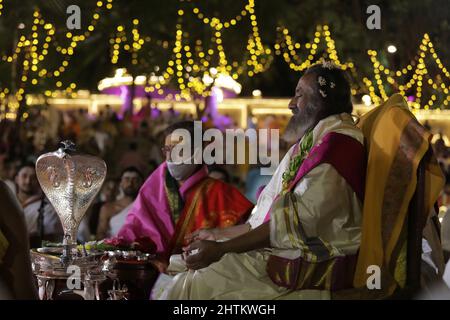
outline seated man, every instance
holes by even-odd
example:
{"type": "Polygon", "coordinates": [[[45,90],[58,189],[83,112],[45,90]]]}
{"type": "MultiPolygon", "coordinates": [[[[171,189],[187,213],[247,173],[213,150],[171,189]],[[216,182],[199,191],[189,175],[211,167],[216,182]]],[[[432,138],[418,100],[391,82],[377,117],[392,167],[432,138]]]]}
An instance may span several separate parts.
{"type": "Polygon", "coordinates": [[[118,232],[123,225],[130,209],[132,208],[133,203],[137,196],[143,181],[143,177],[140,171],[134,167],[131,167],[124,169],[121,175],[119,187],[124,197],[109,203],[105,203],[100,210],[99,224],[98,225],[96,238],[101,239],[108,237],[117,236],[118,232]]]}
{"type": "Polygon", "coordinates": [[[63,236],[63,229],[59,218],[55,210],[43,193],[39,185],[37,178],[34,164],[30,163],[26,163],[19,167],[15,180],[17,192],[17,197],[23,209],[26,223],[30,240],[30,244],[32,248],[41,246],[42,240],[55,241],[61,241],[63,236]]]}
{"type": "Polygon", "coordinates": [[[125,224],[118,233],[118,238],[130,243],[145,237],[150,238],[156,246],[156,251],[165,260],[173,253],[181,252],[185,236],[201,228],[228,227],[240,222],[247,217],[253,206],[237,189],[219,180],[209,178],[206,166],[202,164],[173,162],[172,155],[172,149],[177,145],[186,144],[191,147],[190,152],[194,155],[194,123],[190,121],[183,121],[172,125],[165,130],[165,145],[163,149],[167,160],[153,172],[143,185],[126,219],[125,224]],[[180,128],[188,131],[191,141],[178,140],[177,136],[172,133],[180,128]]]}
{"type": "Polygon", "coordinates": [[[293,114],[285,133],[299,143],[293,145],[281,162],[269,183],[262,192],[247,224],[222,230],[200,231],[190,237],[191,243],[183,249],[186,253],[185,264],[190,270],[176,275],[173,281],[163,274],[157,282],[152,293],[152,298],[165,299],[221,299],[330,298],[330,291],[350,287],[352,279],[351,272],[337,274],[343,270],[352,270],[361,236],[362,203],[364,194],[365,156],[362,133],[355,125],[351,116],[352,108],[350,86],[343,71],[327,63],[310,67],[301,78],[289,106],[293,114]],[[230,239],[222,242],[210,241],[220,238],[230,239]]]}

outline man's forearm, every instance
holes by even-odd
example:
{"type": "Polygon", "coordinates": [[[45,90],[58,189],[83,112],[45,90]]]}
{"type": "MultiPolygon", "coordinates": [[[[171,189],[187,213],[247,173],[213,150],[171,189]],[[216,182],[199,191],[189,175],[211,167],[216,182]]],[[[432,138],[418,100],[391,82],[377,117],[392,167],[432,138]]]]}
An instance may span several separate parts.
{"type": "Polygon", "coordinates": [[[241,224],[225,228],[217,229],[217,239],[221,239],[225,238],[232,239],[240,236],[250,231],[251,226],[247,223],[243,224],[241,224]]]}
{"type": "Polygon", "coordinates": [[[237,237],[225,242],[220,243],[221,249],[224,254],[231,252],[240,253],[258,249],[265,248],[270,246],[270,223],[266,222],[258,227],[237,237]]]}

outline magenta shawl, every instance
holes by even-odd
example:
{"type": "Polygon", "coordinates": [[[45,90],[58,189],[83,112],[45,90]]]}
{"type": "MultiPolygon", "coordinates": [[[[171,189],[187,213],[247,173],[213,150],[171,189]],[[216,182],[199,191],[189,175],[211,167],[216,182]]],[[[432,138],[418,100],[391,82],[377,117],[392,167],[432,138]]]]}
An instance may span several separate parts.
{"type": "MultiPolygon", "coordinates": [[[[171,239],[174,233],[175,226],[173,221],[165,188],[165,177],[167,166],[165,162],[152,173],[142,186],[136,199],[132,207],[129,212],[124,225],[118,233],[118,237],[130,243],[141,237],[148,237],[155,243],[158,253],[166,252],[169,248],[171,239]]],[[[195,173],[180,187],[179,192],[183,200],[188,190],[198,182],[204,179],[208,174],[206,166],[204,166],[195,173]]]]}

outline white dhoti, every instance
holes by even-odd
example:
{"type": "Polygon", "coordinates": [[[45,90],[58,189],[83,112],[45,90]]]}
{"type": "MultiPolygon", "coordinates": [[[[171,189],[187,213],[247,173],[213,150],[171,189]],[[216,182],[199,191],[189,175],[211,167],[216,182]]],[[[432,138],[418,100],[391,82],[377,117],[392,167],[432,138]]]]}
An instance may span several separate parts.
{"type": "Polygon", "coordinates": [[[165,275],[158,280],[154,287],[152,294],[152,299],[185,300],[204,300],[208,299],[223,300],[258,299],[258,300],[281,299],[329,299],[329,293],[326,291],[312,290],[292,291],[274,284],[267,274],[266,271],[267,260],[271,251],[258,250],[239,254],[233,253],[229,253],[223,256],[221,260],[210,265],[209,267],[195,271],[191,270],[179,273],[173,277],[165,275]]]}

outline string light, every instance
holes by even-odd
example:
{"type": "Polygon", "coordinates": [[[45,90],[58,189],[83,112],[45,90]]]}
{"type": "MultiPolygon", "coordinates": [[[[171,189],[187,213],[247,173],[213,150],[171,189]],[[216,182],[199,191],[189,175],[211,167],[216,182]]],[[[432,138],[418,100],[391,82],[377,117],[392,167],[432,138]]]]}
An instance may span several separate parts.
{"type": "MultiPolygon", "coordinates": [[[[218,67],[219,73],[231,73],[234,80],[247,69],[247,75],[251,77],[266,70],[270,65],[272,61],[271,49],[263,45],[259,32],[256,14],[255,13],[255,4],[254,0],[249,0],[245,6],[238,15],[226,21],[222,21],[219,17],[208,17],[197,7],[191,8],[194,15],[206,25],[210,26],[214,32],[214,37],[213,39],[216,45],[216,49],[219,56],[219,63],[218,67]],[[248,16],[252,28],[252,32],[248,39],[247,46],[246,46],[249,56],[246,62],[245,66],[240,66],[235,62],[229,64],[226,58],[226,55],[223,49],[222,30],[237,25],[237,22],[242,20],[244,16],[248,16]],[[232,70],[236,70],[236,72],[232,72],[232,70]]],[[[214,55],[214,51],[207,51],[210,56],[214,55]]]]}
{"type": "MultiPolygon", "coordinates": [[[[210,85],[203,80],[209,77],[213,82],[220,76],[229,75],[234,79],[245,73],[250,77],[267,70],[273,59],[271,49],[264,46],[259,31],[254,0],[249,0],[238,15],[225,21],[217,17],[206,16],[196,5],[191,11],[202,23],[209,26],[212,30],[211,47],[204,47],[200,40],[194,41],[188,39],[188,33],[182,30],[182,19],[186,13],[182,8],[177,11],[179,20],[177,24],[175,41],[172,51],[172,56],[160,76],[155,78],[149,77],[145,90],[151,92],[164,93],[163,86],[174,80],[180,90],[180,95],[175,95],[175,99],[190,98],[195,94],[209,95],[210,85]],[[247,54],[242,65],[235,61],[230,62],[225,52],[222,33],[244,19],[248,17],[252,29],[246,45],[247,54]]],[[[69,42],[69,46],[60,46],[55,39],[55,29],[53,25],[44,21],[38,11],[33,14],[34,18],[30,37],[21,36],[15,49],[10,56],[3,56],[2,60],[9,62],[17,60],[20,54],[25,52],[22,64],[22,73],[19,77],[20,81],[19,89],[15,95],[18,102],[22,101],[26,84],[39,85],[39,78],[59,78],[67,69],[70,59],[79,43],[83,42],[92,34],[100,17],[99,8],[106,7],[109,11],[112,7],[112,0],[97,1],[97,7],[92,16],[92,20],[84,34],[78,35],[68,32],[64,36],[69,42]],[[39,68],[41,62],[45,60],[51,42],[63,58],[61,64],[53,70],[39,68]],[[40,37],[39,26],[44,29],[44,37],[40,37]]],[[[411,90],[415,90],[416,96],[411,105],[416,108],[420,108],[422,102],[424,109],[433,108],[441,99],[433,93],[427,100],[423,96],[423,87],[426,83],[434,90],[446,95],[443,104],[448,105],[449,99],[448,94],[449,88],[442,78],[450,79],[450,74],[439,58],[427,34],[425,34],[417,57],[407,66],[399,70],[390,70],[378,61],[376,52],[372,50],[368,52],[374,68],[375,82],[364,77],[363,81],[369,92],[369,97],[375,104],[387,98],[384,79],[392,86],[399,89],[400,93],[404,95],[411,90]],[[426,55],[432,56],[443,77],[434,79],[429,75],[425,60],[426,55]],[[406,83],[400,84],[398,79],[413,74],[406,83]]],[[[344,70],[349,69],[355,72],[353,62],[341,63],[329,27],[318,25],[313,40],[305,44],[298,43],[293,40],[287,28],[280,28],[281,40],[274,45],[274,53],[282,56],[291,69],[301,72],[319,60],[319,46],[325,44],[322,57],[326,57],[344,70]]],[[[120,49],[130,52],[133,66],[138,63],[138,54],[148,37],[142,37],[139,31],[139,21],[134,18],[130,37],[127,37],[125,26],[118,26],[115,36],[111,41],[111,63],[118,64],[120,49]]],[[[71,83],[64,91],[74,97],[76,83],[74,88],[71,83]]],[[[63,82],[59,80],[54,83],[59,88],[63,87],[63,82]]],[[[46,91],[46,96],[54,96],[54,92],[46,91]]],[[[358,94],[358,89],[352,88],[352,94],[358,94]]],[[[2,89],[0,96],[8,94],[2,89]]],[[[0,0],[0,16],[3,6],[0,0]]]]}
{"type": "Polygon", "coordinates": [[[288,28],[280,28],[282,39],[274,45],[276,55],[282,55],[285,61],[293,71],[303,71],[312,65],[320,61],[320,59],[326,57],[342,69],[353,68],[354,66],[353,62],[343,63],[340,62],[333,38],[331,37],[331,33],[328,25],[317,25],[313,41],[303,45],[297,42],[294,42],[288,28]],[[320,57],[316,57],[317,52],[323,38],[325,40],[326,50],[326,54],[320,57]],[[306,58],[301,59],[297,50],[301,49],[303,47],[309,51],[305,54],[306,58]]]}
{"type": "MultiPolygon", "coordinates": [[[[69,40],[69,45],[66,47],[59,45],[55,38],[56,30],[54,26],[43,19],[38,9],[33,12],[33,22],[31,26],[30,36],[20,35],[16,46],[13,50],[11,56],[5,55],[1,57],[2,60],[11,63],[17,60],[19,56],[24,59],[19,63],[21,66],[21,71],[18,77],[19,81],[17,91],[10,93],[9,89],[5,88],[1,90],[0,94],[8,98],[8,109],[12,112],[17,112],[19,105],[24,98],[25,92],[29,85],[35,86],[38,85],[41,79],[58,78],[66,71],[69,64],[69,58],[73,55],[78,44],[86,40],[90,34],[95,28],[96,24],[100,18],[100,10],[103,5],[103,1],[98,1],[97,6],[92,16],[92,20],[84,34],[76,35],[71,32],[66,32],[65,38],[69,40]],[[56,51],[62,55],[61,63],[53,70],[48,70],[39,66],[49,53],[51,44],[53,44],[56,51]],[[14,99],[9,95],[13,94],[14,99]]],[[[112,0],[107,0],[107,9],[112,9],[112,0]]],[[[62,81],[55,81],[55,87],[62,87],[62,81]]],[[[24,31],[25,27],[22,22],[17,28],[24,31]]],[[[0,0],[0,16],[4,1],[0,0]]],[[[50,90],[50,95],[46,92],[46,96],[55,96],[50,90]]],[[[75,96],[72,91],[71,96],[75,96]]]]}
{"type": "Polygon", "coordinates": [[[131,33],[132,35],[132,42],[129,44],[128,39],[124,26],[122,25],[117,26],[117,31],[114,38],[110,39],[111,49],[111,64],[117,64],[119,59],[120,51],[122,49],[131,53],[131,63],[135,66],[138,62],[138,53],[146,41],[145,38],[142,38],[139,32],[139,19],[133,19],[133,25],[131,33]]]}
{"type": "Polygon", "coordinates": [[[201,21],[205,24],[209,24],[212,27],[220,30],[221,29],[227,29],[233,26],[237,25],[238,22],[242,20],[242,18],[248,14],[250,8],[253,8],[254,4],[250,4],[250,0],[249,2],[245,7],[239,14],[232,18],[227,21],[220,21],[218,18],[214,17],[209,17],[204,14],[202,10],[198,7],[197,6],[192,8],[192,13],[201,21]]]}
{"type": "Polygon", "coordinates": [[[250,57],[247,61],[247,65],[251,66],[254,68],[246,73],[250,76],[263,72],[268,69],[272,61],[271,49],[263,46],[261,38],[259,34],[259,30],[254,8],[254,0],[249,0],[248,4],[246,7],[250,15],[250,19],[252,27],[252,36],[248,40],[247,49],[250,54],[250,57]]]}
{"type": "MultiPolygon", "coordinates": [[[[208,95],[211,88],[209,84],[204,83],[205,78],[212,79],[211,84],[217,77],[230,76],[232,80],[237,80],[239,76],[247,70],[248,77],[266,70],[272,61],[271,49],[263,46],[260,36],[254,6],[254,0],[250,0],[240,14],[231,19],[224,21],[217,17],[208,17],[197,7],[192,8],[192,11],[202,23],[208,25],[212,31],[211,43],[213,47],[203,48],[201,40],[196,40],[194,47],[188,37],[188,33],[183,31],[182,23],[185,10],[181,9],[177,10],[178,20],[176,27],[176,35],[171,57],[160,77],[150,79],[145,87],[145,92],[163,92],[162,87],[172,81],[176,84],[180,92],[179,96],[175,95],[175,99],[180,98],[191,98],[193,94],[208,95]],[[248,58],[245,65],[240,65],[235,61],[230,63],[225,52],[223,42],[223,31],[237,24],[244,16],[248,16],[252,27],[252,31],[247,44],[248,58]],[[213,69],[217,71],[214,75],[209,72],[213,69]]],[[[116,36],[110,39],[111,49],[111,64],[117,64],[119,59],[120,51],[122,49],[132,52],[132,64],[137,63],[137,55],[132,49],[139,50],[144,42],[136,29],[133,33],[133,44],[128,43],[124,26],[118,26],[116,36]]],[[[166,41],[162,47],[167,47],[166,41]]]]}
{"type": "Polygon", "coordinates": [[[436,52],[428,34],[425,34],[419,47],[417,55],[407,66],[397,70],[391,70],[380,62],[377,57],[377,52],[369,49],[368,54],[372,62],[374,75],[378,89],[379,96],[376,93],[375,86],[369,79],[365,78],[363,80],[366,86],[369,90],[369,94],[372,100],[377,104],[386,99],[385,85],[383,78],[395,89],[401,94],[406,96],[408,92],[415,92],[414,99],[409,99],[409,104],[412,108],[417,109],[421,108],[426,109],[432,109],[438,99],[433,92],[425,103],[421,104],[423,101],[423,88],[424,84],[428,84],[432,91],[440,94],[442,102],[444,106],[448,106],[448,93],[450,87],[446,85],[440,75],[436,76],[437,82],[429,75],[428,68],[425,62],[426,56],[431,56],[441,73],[445,78],[450,79],[450,73],[443,65],[436,52]],[[407,77],[410,74],[408,82],[402,84],[396,79],[407,77]]]}

